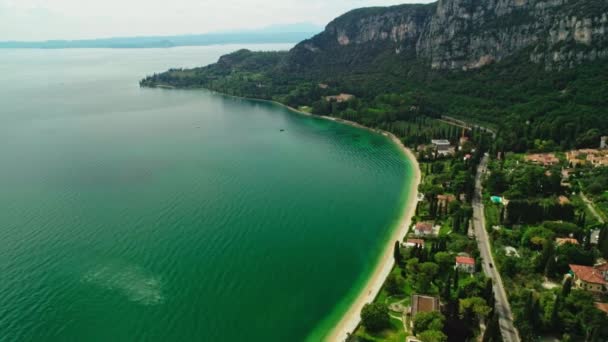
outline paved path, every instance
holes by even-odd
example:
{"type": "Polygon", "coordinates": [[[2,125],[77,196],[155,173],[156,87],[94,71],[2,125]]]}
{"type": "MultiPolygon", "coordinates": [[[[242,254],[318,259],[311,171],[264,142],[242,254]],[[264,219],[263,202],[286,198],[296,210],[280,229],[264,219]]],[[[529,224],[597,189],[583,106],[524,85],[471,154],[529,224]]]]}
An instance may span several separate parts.
{"type": "Polygon", "coordinates": [[[597,211],[593,204],[593,202],[587,198],[585,194],[581,191],[580,194],[581,197],[586,204],[590,211],[596,218],[601,224],[605,223],[604,219],[601,216],[597,211]]]}
{"type": "Polygon", "coordinates": [[[461,120],[448,116],[442,115],[440,121],[453,125],[463,128],[471,129],[472,128],[478,128],[481,130],[491,134],[494,140],[496,138],[496,134],[492,129],[482,126],[474,124],[471,124],[461,120]]]}
{"type": "Polygon", "coordinates": [[[486,155],[480,163],[475,180],[475,192],[472,204],[473,206],[473,224],[480,254],[483,259],[482,267],[486,275],[492,279],[496,302],[496,311],[499,316],[499,323],[503,341],[508,342],[520,342],[520,337],[513,323],[513,317],[507,295],[504,289],[501,277],[494,264],[490,243],[486,229],[483,201],[482,200],[482,176],[487,168],[488,158],[486,155]]]}

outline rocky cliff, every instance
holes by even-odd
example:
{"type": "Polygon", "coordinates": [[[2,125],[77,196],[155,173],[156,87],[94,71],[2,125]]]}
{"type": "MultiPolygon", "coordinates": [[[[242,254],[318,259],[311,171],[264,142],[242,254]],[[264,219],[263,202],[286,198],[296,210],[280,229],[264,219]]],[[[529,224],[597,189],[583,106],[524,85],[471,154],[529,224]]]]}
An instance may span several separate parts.
{"type": "Polygon", "coordinates": [[[291,52],[290,63],[299,67],[313,66],[317,63],[327,63],[332,61],[337,65],[351,65],[374,61],[377,56],[391,54],[403,60],[417,60],[434,69],[475,69],[522,52],[530,62],[543,64],[547,70],[570,68],[585,62],[608,57],[608,1],[604,0],[440,0],[429,5],[408,5],[354,10],[332,21],[322,33],[297,45],[291,52]]]}

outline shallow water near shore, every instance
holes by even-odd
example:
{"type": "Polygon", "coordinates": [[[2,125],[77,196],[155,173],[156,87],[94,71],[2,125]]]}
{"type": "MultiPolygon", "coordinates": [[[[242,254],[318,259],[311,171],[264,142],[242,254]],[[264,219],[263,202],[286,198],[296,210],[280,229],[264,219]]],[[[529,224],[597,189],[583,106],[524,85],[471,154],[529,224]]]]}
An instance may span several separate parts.
{"type": "MultiPolygon", "coordinates": [[[[397,146],[387,138],[375,133],[332,122],[299,115],[275,104],[233,98],[201,90],[140,89],[137,82],[146,75],[173,67],[192,67],[214,62],[219,56],[242,46],[131,50],[4,50],[0,56],[0,166],[0,340],[39,341],[167,341],[192,340],[215,341],[298,341],[322,336],[348,305],[371,272],[408,196],[404,193],[413,171],[397,146]]],[[[271,50],[290,46],[267,45],[250,48],[271,50]]]]}

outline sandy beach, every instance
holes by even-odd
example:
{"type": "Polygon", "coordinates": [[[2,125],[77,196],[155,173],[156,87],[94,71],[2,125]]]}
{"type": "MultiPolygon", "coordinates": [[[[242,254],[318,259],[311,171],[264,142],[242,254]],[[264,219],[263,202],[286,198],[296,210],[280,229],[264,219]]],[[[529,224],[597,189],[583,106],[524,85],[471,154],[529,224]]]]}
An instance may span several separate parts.
{"type": "Polygon", "coordinates": [[[300,114],[317,117],[380,133],[388,137],[401,148],[404,154],[411,164],[414,174],[408,190],[408,199],[402,210],[400,219],[385,247],[379,260],[371,276],[367,281],[361,292],[352,303],[337,325],[326,335],[325,340],[333,342],[341,342],[345,341],[349,334],[354,332],[360,322],[360,313],[365,304],[371,303],[379,293],[384,283],[391,271],[394,265],[394,259],[393,254],[395,241],[402,241],[408,232],[416,209],[418,193],[418,187],[421,181],[421,174],[418,162],[413,152],[402,143],[400,139],[390,132],[369,128],[354,122],[327,116],[318,116],[303,112],[291,107],[286,106],[280,103],[274,102],[300,114]]]}
{"type": "Polygon", "coordinates": [[[326,341],[344,341],[347,337],[349,333],[353,333],[360,322],[360,313],[364,305],[373,301],[380,291],[386,279],[390,273],[394,265],[393,249],[395,241],[401,241],[408,232],[413,217],[416,209],[418,190],[418,186],[421,179],[421,175],[418,163],[412,151],[404,146],[398,138],[392,134],[384,131],[383,134],[387,135],[397,144],[401,147],[404,153],[413,165],[414,176],[409,189],[408,201],[404,206],[398,225],[394,230],[383,251],[382,255],[371,276],[362,291],[339,322],[326,337],[326,341]]]}
{"type": "MultiPolygon", "coordinates": [[[[416,209],[418,193],[418,189],[421,179],[421,174],[418,162],[412,151],[404,145],[398,137],[391,133],[377,129],[373,129],[354,122],[333,117],[314,115],[283,104],[275,101],[246,98],[247,100],[251,100],[265,102],[270,102],[287,108],[295,113],[312,117],[336,122],[371,131],[381,134],[389,138],[400,147],[406,157],[412,165],[413,177],[408,190],[408,199],[403,208],[398,223],[397,227],[394,227],[392,234],[388,240],[370,278],[367,281],[357,297],[335,327],[325,336],[324,340],[334,342],[341,342],[345,340],[350,332],[352,334],[360,322],[360,313],[364,305],[372,302],[380,291],[386,279],[390,273],[394,265],[393,249],[395,241],[401,241],[407,234],[416,209]]],[[[222,95],[238,98],[243,98],[241,97],[223,94],[222,95]]]]}

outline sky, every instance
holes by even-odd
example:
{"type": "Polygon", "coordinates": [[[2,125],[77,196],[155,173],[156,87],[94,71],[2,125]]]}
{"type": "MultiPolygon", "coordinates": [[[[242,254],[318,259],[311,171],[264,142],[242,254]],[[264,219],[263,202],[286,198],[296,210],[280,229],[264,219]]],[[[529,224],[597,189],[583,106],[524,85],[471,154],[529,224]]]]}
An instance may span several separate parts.
{"type": "Polygon", "coordinates": [[[322,27],[334,18],[349,10],[360,7],[393,5],[404,3],[429,3],[433,0],[240,0],[75,0],[0,0],[0,41],[15,40],[25,41],[63,39],[86,39],[112,37],[191,34],[254,28],[297,23],[313,23],[322,27]]]}

